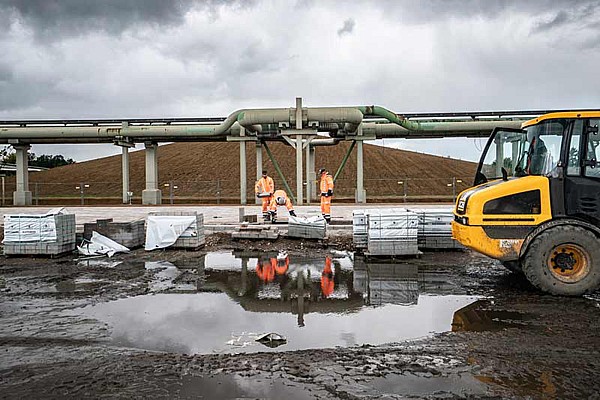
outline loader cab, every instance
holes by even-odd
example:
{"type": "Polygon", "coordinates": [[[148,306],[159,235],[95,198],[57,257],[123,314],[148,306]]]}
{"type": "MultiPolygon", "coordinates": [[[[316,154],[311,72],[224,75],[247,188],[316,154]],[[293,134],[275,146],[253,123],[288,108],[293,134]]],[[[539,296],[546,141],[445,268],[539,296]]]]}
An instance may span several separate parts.
{"type": "Polygon", "coordinates": [[[548,178],[550,189],[550,204],[553,217],[569,216],[576,217],[600,227],[600,135],[598,131],[600,120],[600,112],[568,112],[548,114],[523,123],[522,129],[496,128],[487,143],[481,157],[473,184],[478,185],[501,179],[506,181],[528,176],[542,176],[548,178]]]}

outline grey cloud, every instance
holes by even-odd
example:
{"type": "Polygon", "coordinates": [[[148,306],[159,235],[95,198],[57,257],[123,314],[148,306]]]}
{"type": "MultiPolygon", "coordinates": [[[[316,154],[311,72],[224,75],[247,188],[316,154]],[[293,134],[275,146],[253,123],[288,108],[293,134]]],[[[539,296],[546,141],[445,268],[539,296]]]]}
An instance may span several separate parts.
{"type": "Polygon", "coordinates": [[[342,36],[345,34],[351,34],[353,31],[355,24],[355,23],[354,19],[350,18],[350,19],[345,20],[343,24],[343,27],[339,29],[338,30],[337,32],[338,36],[342,36]]]}
{"type": "Polygon", "coordinates": [[[401,20],[406,23],[413,24],[429,23],[455,17],[462,18],[481,17],[491,19],[497,18],[500,14],[512,11],[526,13],[536,16],[552,10],[570,10],[576,8],[594,8],[598,6],[598,0],[530,0],[526,1],[518,0],[428,0],[424,1],[402,0],[381,0],[372,4],[378,7],[382,7],[386,18],[401,20]]]}
{"type": "Polygon", "coordinates": [[[548,21],[539,22],[532,31],[536,33],[543,32],[556,28],[564,25],[570,21],[570,17],[569,17],[568,13],[561,9],[554,17],[548,21]]]}
{"type": "Polygon", "coordinates": [[[73,36],[96,31],[117,35],[127,29],[142,24],[160,26],[172,26],[182,22],[187,12],[197,8],[207,10],[215,15],[220,6],[241,4],[245,6],[253,5],[253,1],[233,0],[179,0],[173,1],[157,0],[3,0],[0,3],[0,14],[11,16],[13,20],[19,20],[26,26],[32,29],[38,39],[47,40],[56,40],[66,36],[73,36]]]}

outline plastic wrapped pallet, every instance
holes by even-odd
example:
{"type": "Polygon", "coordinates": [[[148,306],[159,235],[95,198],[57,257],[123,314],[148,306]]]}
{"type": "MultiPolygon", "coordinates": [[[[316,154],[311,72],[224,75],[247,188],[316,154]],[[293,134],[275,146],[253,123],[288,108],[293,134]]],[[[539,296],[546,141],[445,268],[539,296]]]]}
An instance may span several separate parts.
{"type": "Polygon", "coordinates": [[[54,209],[45,214],[30,214],[4,215],[4,253],[7,255],[56,255],[72,251],[76,248],[76,241],[75,215],[66,213],[65,209],[54,209]]]}
{"type": "Polygon", "coordinates": [[[451,223],[454,218],[452,208],[432,208],[430,209],[414,209],[410,210],[418,215],[419,219],[419,224],[418,237],[419,247],[423,249],[459,249],[464,247],[452,238],[451,227],[451,223]]]}
{"type": "Polygon", "coordinates": [[[321,216],[316,216],[308,218],[290,216],[288,220],[288,236],[291,237],[313,239],[324,239],[326,235],[326,220],[321,216]]]}
{"type": "Polygon", "coordinates": [[[205,244],[204,223],[203,214],[199,214],[195,212],[155,212],[149,214],[147,220],[145,249],[150,250],[168,247],[176,248],[195,249],[205,244]]]}
{"type": "Polygon", "coordinates": [[[418,219],[417,215],[405,209],[399,208],[394,208],[390,209],[383,209],[368,211],[368,242],[367,247],[369,255],[378,256],[394,256],[415,255],[419,254],[417,237],[418,231],[418,219]]]}
{"type": "Polygon", "coordinates": [[[353,213],[353,241],[354,245],[358,248],[367,248],[368,240],[368,216],[365,210],[354,210],[353,213]]]}
{"type": "Polygon", "coordinates": [[[127,222],[113,222],[112,218],[108,219],[99,219],[94,223],[85,223],[83,235],[85,240],[91,240],[94,231],[130,249],[133,249],[144,245],[145,235],[145,220],[139,220],[127,222]]]}

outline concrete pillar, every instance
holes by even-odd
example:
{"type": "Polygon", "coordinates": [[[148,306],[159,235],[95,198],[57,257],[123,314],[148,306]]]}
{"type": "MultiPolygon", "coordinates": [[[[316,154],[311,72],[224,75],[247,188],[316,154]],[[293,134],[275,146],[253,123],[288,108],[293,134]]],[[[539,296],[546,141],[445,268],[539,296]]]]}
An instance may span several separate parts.
{"type": "Polygon", "coordinates": [[[16,190],[13,194],[13,204],[16,206],[25,206],[32,205],[32,194],[29,190],[28,171],[28,151],[31,147],[28,145],[15,145],[13,146],[16,151],[16,190]]]}
{"type": "MultiPolygon", "coordinates": [[[[246,167],[247,169],[246,162],[246,142],[241,140],[240,145],[240,203],[243,205],[247,204],[247,174],[246,167]]],[[[245,130],[242,126],[240,129],[240,136],[245,137],[245,130]]]]}
{"type": "Polygon", "coordinates": [[[296,200],[298,205],[301,205],[303,201],[303,182],[302,165],[303,161],[302,146],[302,135],[296,135],[296,171],[297,193],[296,200]]]}
{"type": "MultiPolygon", "coordinates": [[[[262,145],[260,141],[259,140],[256,144],[256,181],[257,181],[261,178],[262,174],[263,167],[262,160],[262,145]]],[[[255,204],[262,204],[262,200],[259,198],[255,197],[255,204]]]]}
{"type": "Polygon", "coordinates": [[[306,195],[307,203],[309,203],[317,198],[316,178],[315,163],[315,147],[308,145],[306,148],[306,195]]]}
{"type": "MultiPolygon", "coordinates": [[[[357,203],[367,203],[366,192],[364,188],[364,169],[363,146],[363,140],[356,140],[357,164],[356,194],[355,198],[357,203]]],[[[362,137],[362,126],[359,126],[358,131],[358,135],[362,137]]]]}
{"type": "Polygon", "coordinates": [[[146,189],[142,191],[142,205],[156,205],[161,204],[162,198],[162,194],[160,189],[158,189],[158,152],[157,154],[158,144],[154,142],[145,142],[145,163],[146,185],[146,189]]]}
{"type": "Polygon", "coordinates": [[[130,184],[130,171],[129,164],[130,166],[129,152],[129,148],[125,146],[122,146],[122,200],[123,204],[128,204],[130,199],[128,193],[130,190],[129,182],[130,184]]]}
{"type": "Polygon", "coordinates": [[[496,177],[500,177],[502,176],[502,172],[501,170],[503,166],[504,162],[504,141],[501,133],[496,136],[496,176],[496,177]]]}
{"type": "MultiPolygon", "coordinates": [[[[298,205],[301,205],[303,201],[302,158],[302,135],[296,135],[296,171],[297,193],[296,200],[298,205]]],[[[302,127],[302,98],[298,97],[296,100],[296,124],[295,128],[301,131],[302,127]]]]}

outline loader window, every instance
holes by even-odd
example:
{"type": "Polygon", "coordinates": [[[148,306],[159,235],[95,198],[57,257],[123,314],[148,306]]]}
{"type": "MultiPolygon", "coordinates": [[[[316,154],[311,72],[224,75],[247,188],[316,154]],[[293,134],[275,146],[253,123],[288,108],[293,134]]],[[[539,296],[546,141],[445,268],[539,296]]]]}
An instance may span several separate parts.
{"type": "MultiPolygon", "coordinates": [[[[600,132],[589,132],[588,134],[587,149],[585,163],[585,176],[589,177],[600,178],[600,132]]],[[[598,128],[600,120],[596,119],[589,120],[589,126],[592,127],[598,128]]]]}
{"type": "Polygon", "coordinates": [[[561,119],[557,119],[543,122],[526,128],[527,143],[525,145],[525,151],[521,154],[518,165],[515,171],[515,176],[538,175],[549,175],[556,167],[560,159],[560,152],[564,130],[568,126],[568,121],[561,119]]]}
{"type": "Polygon", "coordinates": [[[488,201],[484,204],[483,213],[486,214],[541,214],[541,194],[539,189],[530,191],[513,194],[488,201]]]}
{"type": "Polygon", "coordinates": [[[481,162],[481,173],[489,180],[496,179],[502,177],[502,167],[506,170],[509,176],[513,176],[515,172],[515,167],[519,159],[519,155],[523,152],[526,137],[524,131],[510,131],[498,130],[494,138],[490,139],[489,146],[481,162]]]}
{"type": "Polygon", "coordinates": [[[583,133],[584,120],[579,119],[575,121],[569,147],[569,150],[567,155],[568,159],[567,166],[567,175],[574,176],[579,176],[581,169],[581,155],[580,147],[582,131],[583,133]]]}

